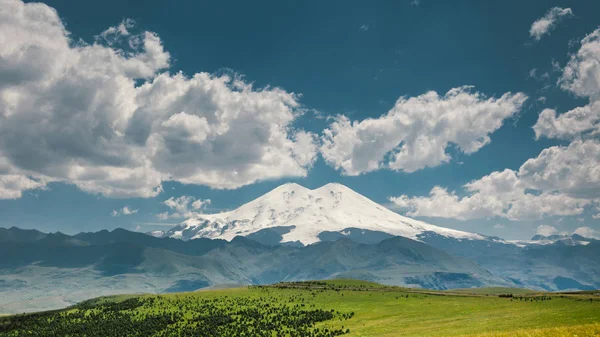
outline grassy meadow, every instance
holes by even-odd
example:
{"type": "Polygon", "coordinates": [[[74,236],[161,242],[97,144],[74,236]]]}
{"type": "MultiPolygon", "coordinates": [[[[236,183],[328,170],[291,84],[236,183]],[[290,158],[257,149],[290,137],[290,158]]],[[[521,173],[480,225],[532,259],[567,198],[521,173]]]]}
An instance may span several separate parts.
{"type": "Polygon", "coordinates": [[[93,336],[100,334],[107,336],[137,335],[142,336],[338,336],[548,336],[600,336],[600,296],[593,292],[560,294],[535,292],[527,290],[506,288],[468,289],[449,291],[436,291],[389,287],[373,283],[351,280],[300,282],[175,294],[114,296],[94,299],[64,310],[43,313],[0,317],[0,336],[32,336],[41,332],[69,336],[93,336]]]}

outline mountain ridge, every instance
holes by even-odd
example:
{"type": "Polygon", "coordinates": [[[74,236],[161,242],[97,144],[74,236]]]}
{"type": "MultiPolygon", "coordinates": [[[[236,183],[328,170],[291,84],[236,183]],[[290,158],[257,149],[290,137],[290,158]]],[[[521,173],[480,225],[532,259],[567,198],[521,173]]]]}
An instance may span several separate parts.
{"type": "Polygon", "coordinates": [[[169,238],[156,238],[146,234],[119,229],[72,235],[47,234],[36,231],[25,232],[31,237],[19,237],[17,242],[13,230],[0,231],[0,257],[1,290],[0,312],[18,312],[24,309],[19,303],[35,310],[56,308],[57,303],[72,303],[100,295],[124,293],[188,291],[217,284],[231,283],[242,284],[263,284],[287,281],[349,277],[377,281],[388,284],[440,289],[474,287],[489,285],[512,285],[509,281],[492,274],[471,260],[453,255],[424,243],[401,237],[392,237],[375,244],[362,244],[345,237],[336,241],[325,241],[306,246],[266,245],[240,235],[230,241],[204,238],[186,241],[169,238]]]}

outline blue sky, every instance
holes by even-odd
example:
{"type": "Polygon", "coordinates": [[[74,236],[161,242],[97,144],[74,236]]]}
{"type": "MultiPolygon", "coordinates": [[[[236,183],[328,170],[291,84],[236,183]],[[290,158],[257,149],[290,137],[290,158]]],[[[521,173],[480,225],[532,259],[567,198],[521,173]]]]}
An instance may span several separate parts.
{"type": "Polygon", "coordinates": [[[165,228],[182,220],[164,201],[185,196],[211,201],[195,211],[212,212],[234,208],[289,180],[313,189],[329,182],[339,182],[399,212],[439,225],[512,239],[532,237],[537,231],[570,233],[580,228],[594,236],[600,231],[600,194],[598,124],[600,113],[600,79],[598,35],[600,3],[592,1],[509,1],[498,4],[476,1],[345,1],[288,3],[279,1],[245,2],[177,2],[105,1],[98,3],[48,0],[47,6],[2,0],[14,19],[0,26],[0,36],[11,40],[1,54],[0,79],[0,162],[0,225],[73,233],[120,227],[145,231],[165,228]],[[225,75],[241,81],[243,88],[213,80],[225,75]],[[196,73],[204,73],[209,77],[191,83],[196,73]],[[565,115],[579,107],[579,119],[565,115]],[[215,117],[214,108],[229,117],[215,117]],[[404,146],[407,154],[394,161],[404,146]],[[167,101],[170,95],[180,95],[175,102],[167,101]],[[446,92],[467,86],[455,95],[446,92]],[[268,148],[274,159],[263,157],[268,148]],[[436,97],[424,96],[434,90],[436,97]]]}

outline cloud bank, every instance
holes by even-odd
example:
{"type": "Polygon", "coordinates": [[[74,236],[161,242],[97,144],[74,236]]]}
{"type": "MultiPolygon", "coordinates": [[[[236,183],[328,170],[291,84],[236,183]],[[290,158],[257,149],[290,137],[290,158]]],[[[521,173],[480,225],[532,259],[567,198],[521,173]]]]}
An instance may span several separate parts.
{"type": "Polygon", "coordinates": [[[584,38],[578,51],[571,56],[570,60],[563,70],[559,83],[561,88],[578,96],[588,98],[590,103],[559,115],[553,109],[544,109],[533,127],[537,139],[544,137],[567,140],[571,143],[565,146],[554,146],[544,149],[537,157],[527,160],[517,171],[509,169],[493,172],[488,175],[464,185],[461,195],[438,185],[432,189],[429,196],[413,197],[402,195],[389,198],[396,206],[406,211],[409,216],[423,216],[468,219],[502,217],[514,220],[529,220],[540,219],[546,216],[567,216],[582,214],[586,207],[600,209],[600,141],[597,137],[599,128],[600,112],[600,28],[584,38]]]}
{"type": "Polygon", "coordinates": [[[135,34],[133,21],[127,20],[100,33],[92,44],[72,39],[55,10],[41,3],[25,3],[15,0],[0,0],[0,117],[0,198],[19,198],[24,190],[43,187],[47,182],[56,181],[71,183],[85,191],[111,197],[153,197],[161,191],[161,182],[168,180],[189,184],[199,184],[221,189],[235,188],[261,180],[305,176],[317,154],[314,134],[292,128],[292,124],[302,112],[297,95],[278,88],[255,88],[238,76],[197,73],[189,76],[180,72],[171,73],[171,55],[165,50],[158,35],[148,31],[135,34]]]}

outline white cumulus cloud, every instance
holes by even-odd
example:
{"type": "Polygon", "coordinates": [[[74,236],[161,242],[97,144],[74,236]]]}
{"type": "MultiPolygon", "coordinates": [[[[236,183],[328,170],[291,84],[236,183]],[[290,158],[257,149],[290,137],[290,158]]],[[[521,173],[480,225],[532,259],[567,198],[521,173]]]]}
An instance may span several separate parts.
{"type": "Polygon", "coordinates": [[[377,118],[370,118],[360,121],[351,121],[347,116],[338,116],[328,129],[324,130],[320,151],[327,162],[347,175],[355,175],[384,168],[398,171],[413,172],[426,167],[433,167],[449,161],[452,157],[445,151],[450,145],[454,145],[462,152],[468,154],[474,153],[490,142],[489,135],[501,127],[504,121],[518,112],[527,98],[523,93],[506,93],[499,98],[487,97],[467,86],[450,89],[443,97],[434,91],[415,97],[401,97],[387,114],[377,118]]]}
{"type": "Polygon", "coordinates": [[[197,199],[191,196],[181,196],[176,198],[172,197],[162,203],[172,210],[172,213],[166,212],[160,213],[156,215],[158,219],[163,220],[174,218],[190,218],[200,214],[202,210],[212,203],[210,199],[197,199]]]}
{"type": "Polygon", "coordinates": [[[559,191],[575,197],[591,198],[600,198],[600,140],[591,139],[574,141],[567,146],[554,146],[543,150],[537,157],[527,160],[520,168],[518,174],[521,182],[525,187],[538,190],[553,191],[559,191]]]}
{"type": "Polygon", "coordinates": [[[44,186],[44,183],[39,181],[33,180],[26,176],[22,175],[12,174],[6,175],[0,175],[0,199],[16,199],[21,197],[23,191],[32,189],[36,189],[44,186]]]}
{"type": "Polygon", "coordinates": [[[15,184],[16,178],[0,170],[3,181],[10,181],[10,187],[0,187],[0,195],[17,198],[23,190],[44,186],[42,182],[59,181],[73,184],[85,191],[111,197],[152,197],[160,193],[163,180],[169,180],[218,188],[235,188],[262,180],[293,176],[305,176],[316,158],[317,148],[314,134],[292,128],[292,124],[302,112],[297,95],[275,87],[255,88],[238,75],[214,75],[206,73],[187,75],[171,69],[171,56],[156,33],[144,31],[136,33],[133,21],[127,20],[100,33],[92,44],[73,39],[54,9],[42,3],[26,3],[16,0],[0,0],[0,152],[0,161],[6,162],[11,175],[19,175],[20,182],[15,184]]]}
{"type": "Polygon", "coordinates": [[[460,196],[438,185],[432,189],[429,196],[411,197],[404,195],[389,198],[399,208],[406,210],[408,216],[424,216],[454,218],[463,220],[470,219],[501,217],[513,220],[532,220],[555,215],[566,216],[582,214],[584,209],[600,197],[600,141],[595,140],[575,141],[568,146],[555,146],[544,150],[535,158],[530,159],[523,164],[518,171],[511,170],[497,171],[464,185],[464,195],[460,196]]]}
{"type": "Polygon", "coordinates": [[[600,219],[600,202],[598,203],[597,203],[593,211],[592,218],[596,219],[600,219]]]}
{"type": "Polygon", "coordinates": [[[558,229],[553,226],[542,224],[544,225],[540,225],[537,227],[536,234],[544,236],[549,236],[559,234],[559,233],[558,229]]]}
{"type": "Polygon", "coordinates": [[[115,217],[123,215],[125,216],[128,215],[132,215],[138,213],[139,210],[137,209],[133,209],[128,206],[125,206],[121,209],[113,210],[111,213],[112,216],[115,217]]]}
{"type": "Polygon", "coordinates": [[[563,139],[572,139],[578,137],[592,137],[600,135],[600,29],[597,29],[582,39],[580,49],[572,55],[564,70],[559,82],[561,88],[581,97],[588,98],[589,102],[586,106],[578,107],[558,115],[554,109],[546,109],[541,112],[537,122],[533,127],[537,138],[541,137],[563,139]]]}
{"type": "Polygon", "coordinates": [[[572,9],[568,8],[553,7],[542,17],[533,22],[529,32],[531,37],[537,40],[541,40],[542,36],[549,33],[563,18],[573,16],[572,9]]]}
{"type": "Polygon", "coordinates": [[[537,139],[543,137],[561,139],[571,139],[589,131],[594,131],[593,134],[598,134],[600,131],[600,101],[582,107],[578,107],[571,110],[558,116],[554,109],[544,109],[540,114],[536,123],[533,128],[537,139]]]}
{"type": "Polygon", "coordinates": [[[580,48],[576,53],[572,55],[563,72],[560,82],[562,88],[572,92],[581,97],[588,97],[595,101],[600,99],[600,27],[582,39],[580,48]]]}
{"type": "Polygon", "coordinates": [[[600,240],[600,231],[584,226],[585,227],[580,227],[575,230],[573,234],[576,234],[586,238],[597,239],[595,240],[600,240]]]}

